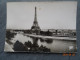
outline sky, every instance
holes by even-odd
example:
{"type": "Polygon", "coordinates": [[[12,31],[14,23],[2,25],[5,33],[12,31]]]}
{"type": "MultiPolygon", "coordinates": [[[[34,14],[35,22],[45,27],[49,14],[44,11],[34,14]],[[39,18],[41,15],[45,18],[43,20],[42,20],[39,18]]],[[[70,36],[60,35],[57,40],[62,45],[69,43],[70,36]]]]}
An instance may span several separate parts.
{"type": "Polygon", "coordinates": [[[37,8],[37,20],[39,25],[41,29],[76,29],[76,18],[77,6],[77,2],[75,1],[55,1],[53,2],[7,2],[7,29],[31,29],[31,27],[33,24],[35,12],[35,5],[37,8]]]}

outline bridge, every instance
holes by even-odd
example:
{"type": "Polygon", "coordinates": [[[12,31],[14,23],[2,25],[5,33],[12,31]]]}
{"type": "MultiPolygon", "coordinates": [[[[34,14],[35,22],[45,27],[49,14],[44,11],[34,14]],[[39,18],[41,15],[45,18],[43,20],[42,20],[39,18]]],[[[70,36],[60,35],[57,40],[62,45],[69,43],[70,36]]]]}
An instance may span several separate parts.
{"type": "Polygon", "coordinates": [[[71,40],[69,41],[73,40],[71,41],[76,41],[76,38],[70,37],[60,37],[50,36],[46,36],[38,35],[28,34],[24,34],[22,35],[33,37],[38,38],[47,39],[60,40],[71,40]]]}

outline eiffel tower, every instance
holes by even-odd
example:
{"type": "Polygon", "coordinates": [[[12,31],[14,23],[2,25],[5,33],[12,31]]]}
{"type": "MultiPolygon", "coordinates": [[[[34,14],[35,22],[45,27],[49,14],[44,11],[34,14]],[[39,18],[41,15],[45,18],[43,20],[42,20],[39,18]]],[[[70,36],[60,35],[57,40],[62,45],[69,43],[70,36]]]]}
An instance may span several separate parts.
{"type": "Polygon", "coordinates": [[[37,18],[36,7],[35,8],[35,14],[33,24],[31,28],[31,30],[32,34],[36,34],[36,35],[40,34],[40,30],[41,30],[38,24],[37,18]]]}

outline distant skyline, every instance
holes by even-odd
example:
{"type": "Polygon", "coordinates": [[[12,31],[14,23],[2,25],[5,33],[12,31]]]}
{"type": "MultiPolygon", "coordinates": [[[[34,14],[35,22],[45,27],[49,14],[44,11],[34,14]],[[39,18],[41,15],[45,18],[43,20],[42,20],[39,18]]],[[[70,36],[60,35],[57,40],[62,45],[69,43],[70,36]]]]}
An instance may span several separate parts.
{"type": "Polygon", "coordinates": [[[37,20],[39,25],[41,29],[76,29],[76,18],[77,6],[77,2],[75,1],[55,1],[53,2],[7,2],[7,29],[31,29],[32,24],[33,25],[35,10],[35,5],[37,8],[37,20]]]}

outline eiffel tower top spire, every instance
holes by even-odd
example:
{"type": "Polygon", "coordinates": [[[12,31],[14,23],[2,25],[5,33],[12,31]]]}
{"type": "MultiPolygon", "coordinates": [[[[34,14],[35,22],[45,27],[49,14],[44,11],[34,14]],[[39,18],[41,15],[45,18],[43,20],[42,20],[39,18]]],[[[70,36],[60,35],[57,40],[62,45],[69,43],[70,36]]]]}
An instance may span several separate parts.
{"type": "Polygon", "coordinates": [[[37,18],[37,11],[36,10],[37,8],[35,6],[35,12],[34,21],[33,26],[37,25],[36,26],[38,25],[37,18]]]}
{"type": "Polygon", "coordinates": [[[36,13],[37,15],[36,10],[36,6],[35,9],[35,19],[33,20],[37,20],[37,18],[36,15],[37,17],[36,13]]]}
{"type": "Polygon", "coordinates": [[[32,32],[36,34],[39,34],[40,30],[40,28],[38,24],[37,17],[37,11],[36,10],[37,8],[35,6],[35,14],[33,24],[31,28],[32,32]]]}

